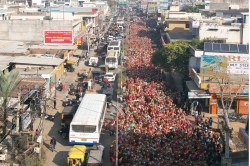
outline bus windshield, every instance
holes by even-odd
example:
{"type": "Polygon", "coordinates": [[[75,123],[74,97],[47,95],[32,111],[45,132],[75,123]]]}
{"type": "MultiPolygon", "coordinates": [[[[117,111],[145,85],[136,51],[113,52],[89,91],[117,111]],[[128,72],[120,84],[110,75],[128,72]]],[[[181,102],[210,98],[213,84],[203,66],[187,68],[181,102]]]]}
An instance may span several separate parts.
{"type": "Polygon", "coordinates": [[[72,125],[72,130],[75,132],[92,133],[96,131],[96,126],[88,125],[72,125]]]}
{"type": "Polygon", "coordinates": [[[111,57],[107,57],[106,60],[106,62],[111,63],[111,62],[115,63],[116,62],[116,58],[111,57]]]}

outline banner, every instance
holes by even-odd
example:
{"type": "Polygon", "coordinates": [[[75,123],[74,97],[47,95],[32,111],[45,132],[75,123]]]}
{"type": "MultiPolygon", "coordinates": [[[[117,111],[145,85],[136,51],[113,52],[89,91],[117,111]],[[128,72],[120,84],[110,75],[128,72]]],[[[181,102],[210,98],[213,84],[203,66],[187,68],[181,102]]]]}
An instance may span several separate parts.
{"type": "Polygon", "coordinates": [[[205,52],[206,55],[222,56],[227,58],[228,60],[228,65],[227,69],[228,73],[233,74],[249,74],[249,55],[247,54],[229,53],[225,53],[209,52],[205,52]]]}
{"type": "Polygon", "coordinates": [[[57,30],[59,31],[55,31],[47,30],[49,31],[44,31],[44,44],[47,45],[73,45],[73,32],[71,31],[63,31],[57,30]]]}

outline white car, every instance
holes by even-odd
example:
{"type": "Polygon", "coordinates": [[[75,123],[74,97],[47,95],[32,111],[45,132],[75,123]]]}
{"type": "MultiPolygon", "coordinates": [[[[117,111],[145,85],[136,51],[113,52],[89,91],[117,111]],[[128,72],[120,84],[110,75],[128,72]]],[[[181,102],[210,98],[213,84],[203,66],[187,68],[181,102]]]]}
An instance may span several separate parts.
{"type": "Polygon", "coordinates": [[[114,82],[116,78],[116,73],[111,72],[107,72],[104,76],[104,79],[106,79],[110,82],[114,82]]]}

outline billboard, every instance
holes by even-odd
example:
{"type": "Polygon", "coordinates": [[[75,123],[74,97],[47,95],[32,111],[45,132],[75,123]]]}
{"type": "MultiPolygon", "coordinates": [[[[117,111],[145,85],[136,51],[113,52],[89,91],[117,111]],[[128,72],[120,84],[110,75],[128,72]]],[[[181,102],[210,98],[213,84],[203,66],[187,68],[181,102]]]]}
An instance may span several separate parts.
{"type": "Polygon", "coordinates": [[[169,4],[168,0],[160,0],[160,2],[158,8],[162,10],[167,10],[169,6],[169,4]]]}
{"type": "Polygon", "coordinates": [[[148,13],[156,13],[157,11],[157,2],[148,2],[148,13]]]}
{"type": "Polygon", "coordinates": [[[200,75],[203,76],[222,76],[226,74],[228,63],[228,59],[226,57],[220,56],[202,55],[201,58],[200,71],[200,75]]]}
{"type": "Polygon", "coordinates": [[[227,58],[228,60],[228,69],[227,67],[228,73],[233,74],[249,74],[249,55],[247,54],[228,53],[223,53],[211,52],[205,52],[206,55],[222,56],[227,58]]]}
{"type": "Polygon", "coordinates": [[[45,31],[44,32],[44,44],[47,45],[73,45],[73,32],[69,30],[47,30],[45,31]]]}

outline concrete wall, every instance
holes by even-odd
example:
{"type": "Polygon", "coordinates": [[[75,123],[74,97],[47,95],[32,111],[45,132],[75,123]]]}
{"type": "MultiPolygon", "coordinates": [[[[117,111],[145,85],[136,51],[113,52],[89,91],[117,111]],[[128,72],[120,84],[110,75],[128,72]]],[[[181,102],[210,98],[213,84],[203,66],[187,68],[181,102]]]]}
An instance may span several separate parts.
{"type": "Polygon", "coordinates": [[[241,31],[243,31],[242,40],[242,44],[249,44],[249,25],[248,24],[244,24],[243,26],[243,30],[241,31]]]}
{"type": "Polygon", "coordinates": [[[183,21],[170,21],[172,22],[168,22],[168,30],[170,31],[175,29],[176,28],[185,30],[189,30],[189,28],[186,28],[186,24],[189,24],[188,20],[187,22],[183,21]]]}
{"type": "Polygon", "coordinates": [[[226,40],[226,43],[230,44],[240,44],[241,40],[241,30],[240,26],[236,26],[220,25],[213,24],[201,23],[201,25],[199,31],[199,39],[201,40],[209,38],[224,39],[226,40]],[[230,31],[233,29],[237,29],[240,31],[230,31]],[[211,30],[212,28],[218,30],[211,30]]]}
{"type": "Polygon", "coordinates": [[[61,21],[55,20],[42,20],[44,21],[36,20],[3,20],[5,21],[0,21],[0,40],[7,40],[22,41],[26,41],[31,42],[29,41],[39,42],[43,42],[43,31],[46,30],[72,30],[73,26],[72,27],[73,23],[74,22],[65,20],[61,21]]]}

